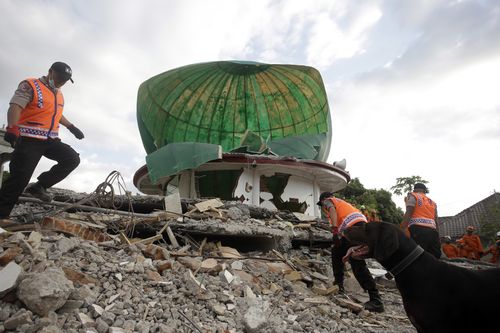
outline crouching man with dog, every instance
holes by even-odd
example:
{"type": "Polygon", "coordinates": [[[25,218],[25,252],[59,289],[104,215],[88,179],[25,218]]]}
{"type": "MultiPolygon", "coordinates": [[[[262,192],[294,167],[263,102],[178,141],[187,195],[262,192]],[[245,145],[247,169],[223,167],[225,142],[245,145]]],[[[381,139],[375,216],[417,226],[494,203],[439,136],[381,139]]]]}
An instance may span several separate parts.
{"type": "MultiPolygon", "coordinates": [[[[350,227],[367,223],[367,218],[357,209],[345,201],[337,198],[330,192],[323,192],[320,196],[318,204],[328,219],[333,229],[334,244],[332,250],[332,266],[336,284],[339,286],[339,291],[344,292],[344,288],[343,284],[344,278],[344,265],[343,258],[347,253],[352,244],[343,236],[343,232],[350,227]]],[[[384,312],[384,307],[375,282],[368,269],[364,260],[359,260],[349,257],[349,261],[356,279],[363,289],[369,292],[370,300],[364,304],[366,310],[374,312],[384,312]]]]}

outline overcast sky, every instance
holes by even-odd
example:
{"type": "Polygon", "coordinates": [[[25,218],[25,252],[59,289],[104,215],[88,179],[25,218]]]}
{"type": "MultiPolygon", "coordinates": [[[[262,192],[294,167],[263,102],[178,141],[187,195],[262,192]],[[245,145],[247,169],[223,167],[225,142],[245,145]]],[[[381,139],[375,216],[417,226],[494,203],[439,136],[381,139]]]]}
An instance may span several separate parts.
{"type": "MultiPolygon", "coordinates": [[[[56,186],[89,193],[113,170],[120,171],[133,192],[132,178],[136,170],[145,163],[145,154],[136,124],[136,97],[139,84],[152,76],[186,64],[222,60],[245,60],[269,63],[300,64],[315,67],[321,72],[327,91],[333,122],[333,139],[329,162],[346,158],[348,171],[368,188],[390,188],[398,177],[418,175],[429,181],[430,196],[438,203],[440,215],[453,215],[500,189],[500,1],[461,1],[415,0],[408,1],[296,0],[279,1],[265,0],[232,0],[110,1],[100,0],[70,1],[0,0],[0,103],[2,124],[6,122],[8,103],[19,82],[24,78],[44,76],[53,61],[65,61],[72,67],[75,83],[64,86],[65,116],[85,133],[86,139],[79,141],[63,128],[60,136],[80,153],[83,162],[76,171],[56,186]]],[[[44,159],[33,176],[53,163],[44,159]]],[[[402,207],[402,197],[392,197],[398,205],[402,207]]]]}

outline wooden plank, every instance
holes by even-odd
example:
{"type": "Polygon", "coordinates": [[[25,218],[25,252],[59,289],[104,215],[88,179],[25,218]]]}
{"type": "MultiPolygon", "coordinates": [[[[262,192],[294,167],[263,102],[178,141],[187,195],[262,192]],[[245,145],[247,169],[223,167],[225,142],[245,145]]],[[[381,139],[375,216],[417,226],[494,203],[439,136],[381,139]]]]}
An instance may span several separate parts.
{"type": "Polygon", "coordinates": [[[179,248],[179,243],[178,243],[176,238],[170,227],[167,225],[166,229],[168,237],[171,243],[174,248],[179,248]]]}
{"type": "Polygon", "coordinates": [[[215,199],[211,199],[195,204],[195,207],[201,212],[203,212],[211,209],[220,207],[224,205],[222,201],[220,199],[216,198],[215,199]]]}

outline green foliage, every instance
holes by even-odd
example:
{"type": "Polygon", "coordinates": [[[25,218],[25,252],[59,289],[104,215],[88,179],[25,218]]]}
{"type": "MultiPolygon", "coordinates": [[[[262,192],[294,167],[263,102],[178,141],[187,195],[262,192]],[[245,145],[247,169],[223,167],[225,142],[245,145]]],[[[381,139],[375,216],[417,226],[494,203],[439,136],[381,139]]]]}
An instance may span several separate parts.
{"type": "Polygon", "coordinates": [[[429,182],[419,177],[421,176],[412,176],[408,177],[402,177],[396,178],[396,183],[395,185],[391,187],[391,191],[395,194],[397,195],[401,195],[406,194],[412,191],[415,183],[421,183],[426,184],[429,182]]]}
{"type": "Polygon", "coordinates": [[[359,208],[362,205],[369,209],[373,209],[377,211],[382,221],[398,224],[402,221],[403,212],[392,200],[392,196],[390,192],[383,189],[366,189],[359,180],[358,178],[353,178],[345,189],[335,194],[336,196],[345,200],[359,208]]]}

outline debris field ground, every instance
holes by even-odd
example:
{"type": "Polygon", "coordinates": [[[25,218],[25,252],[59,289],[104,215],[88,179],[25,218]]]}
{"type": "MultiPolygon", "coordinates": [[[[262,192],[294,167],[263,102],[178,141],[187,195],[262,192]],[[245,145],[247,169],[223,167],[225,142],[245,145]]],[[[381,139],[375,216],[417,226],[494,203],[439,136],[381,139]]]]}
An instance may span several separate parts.
{"type": "MultiPolygon", "coordinates": [[[[83,211],[69,207],[64,208],[31,200],[20,201],[13,214],[20,223],[4,227],[0,237],[0,332],[97,332],[101,333],[134,332],[211,332],[215,333],[250,332],[416,332],[405,314],[400,296],[393,281],[385,278],[383,269],[376,261],[368,260],[369,266],[379,286],[386,310],[383,314],[374,314],[363,310],[362,303],[368,299],[348,270],[346,283],[347,295],[339,294],[332,277],[328,231],[314,227],[317,220],[309,221],[303,216],[282,212],[274,212],[233,202],[205,205],[203,200],[182,202],[185,213],[160,211],[130,215],[119,213],[113,209],[106,212],[83,211]]],[[[73,197],[72,203],[82,201],[82,195],[65,191],[58,196],[73,197]]],[[[463,261],[458,264],[478,268],[472,263],[463,261]]]]}

